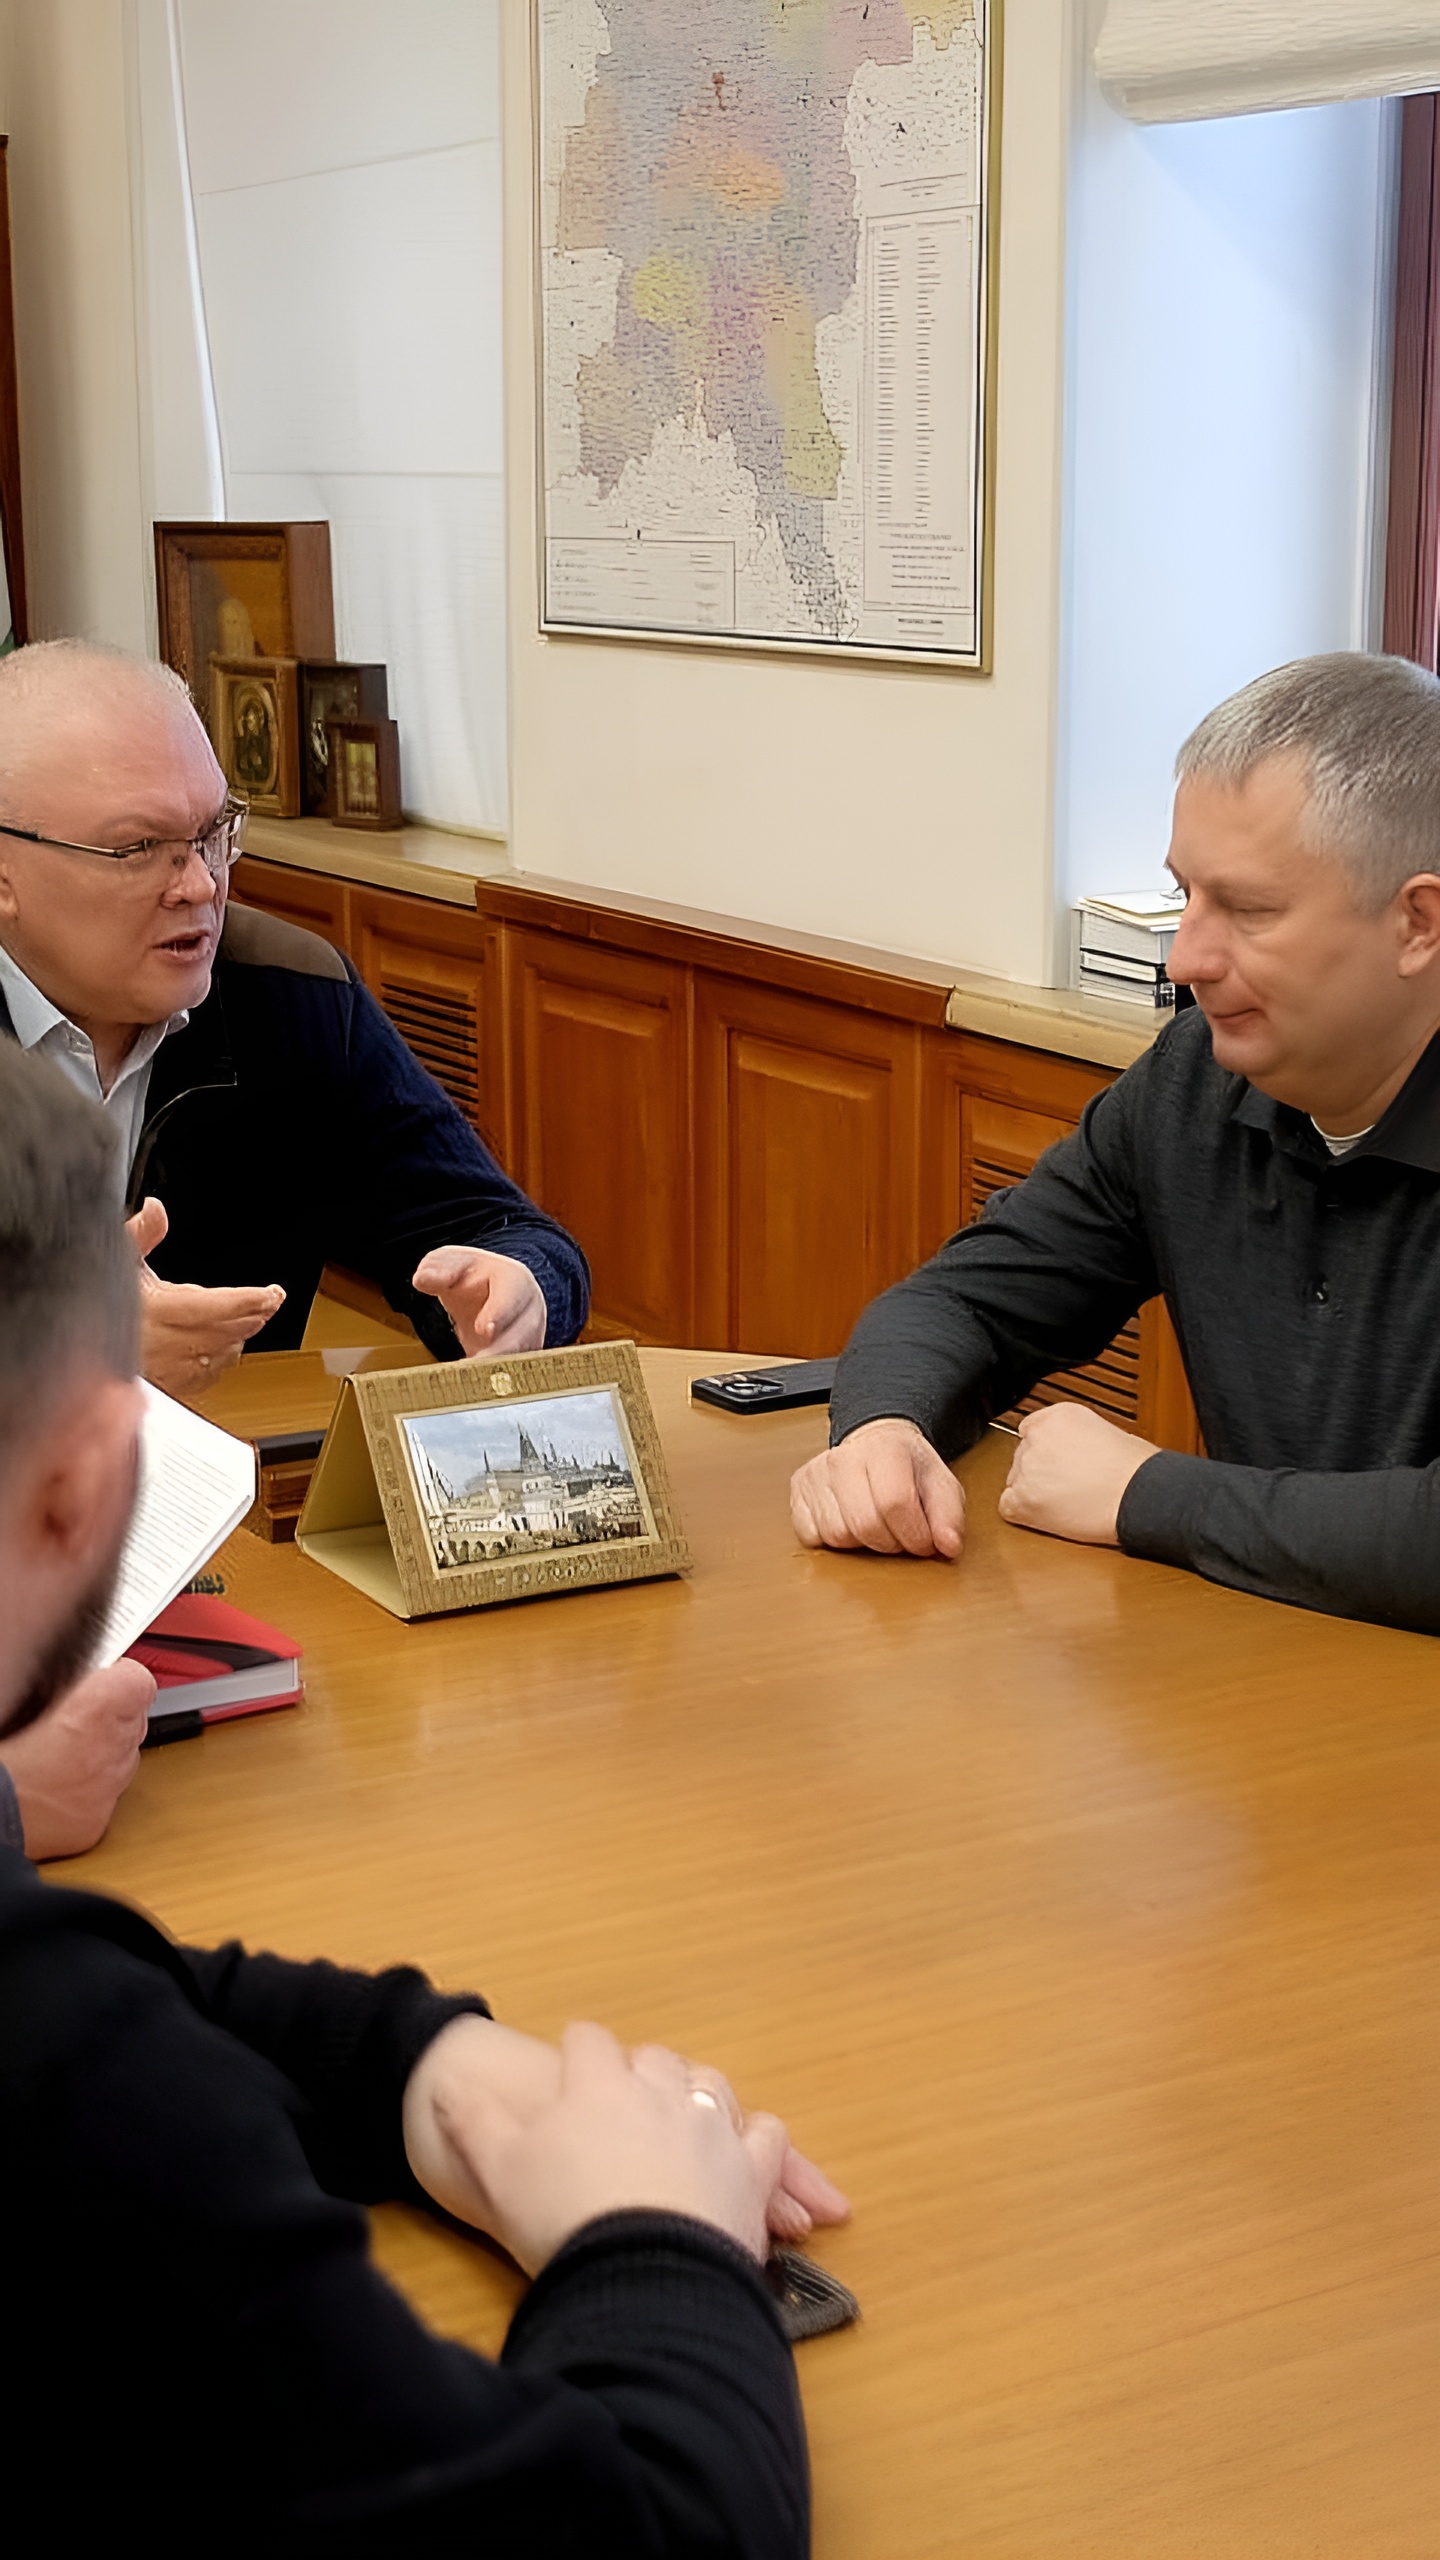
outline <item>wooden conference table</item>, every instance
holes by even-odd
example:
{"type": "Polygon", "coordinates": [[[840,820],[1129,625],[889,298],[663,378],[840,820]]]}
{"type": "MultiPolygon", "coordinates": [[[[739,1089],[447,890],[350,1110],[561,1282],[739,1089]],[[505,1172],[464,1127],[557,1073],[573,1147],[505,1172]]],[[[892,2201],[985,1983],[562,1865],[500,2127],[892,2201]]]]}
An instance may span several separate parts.
{"type": "MultiPolygon", "coordinates": [[[[379,1966],[406,1957],[542,2034],[586,2013],[722,2064],[743,2094],[776,2108],[853,2195],[855,2221],[816,2250],[860,2295],[863,2325],[798,2350],[814,2455],[817,2560],[1181,2560],[1430,2560],[1440,2545],[1440,2311],[1434,2142],[1440,1651],[1432,1641],[1279,1609],[1112,1553],[1077,1550],[999,1525],[994,1502],[1013,1444],[994,1435],[964,1465],[973,1527],[962,1569],[801,1553],[786,1520],[787,1475],[822,1439],[820,1414],[731,1417],[687,1402],[704,1354],[644,1354],[695,1575],[406,1628],[295,1552],[237,1534],[220,1559],[231,1594],[302,1640],[308,1703],[148,1756],[103,1848],[62,1872],[136,1896],[178,1932],[379,1966]]],[[[520,2280],[480,2248],[396,2207],[375,2215],[376,2254],[430,2319],[486,2349],[500,2342],[520,2280]]],[[[313,1354],[248,1361],[207,1408],[230,1424],[278,1427],[323,1413],[334,1390],[313,1354]]]]}

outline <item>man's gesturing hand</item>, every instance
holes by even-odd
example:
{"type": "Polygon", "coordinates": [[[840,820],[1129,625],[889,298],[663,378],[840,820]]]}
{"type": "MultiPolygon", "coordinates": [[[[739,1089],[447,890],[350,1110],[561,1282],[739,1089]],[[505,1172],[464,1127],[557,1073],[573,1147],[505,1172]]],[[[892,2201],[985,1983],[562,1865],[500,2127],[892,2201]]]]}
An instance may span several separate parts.
{"type": "Polygon", "coordinates": [[[239,1359],[246,1343],[268,1323],[284,1302],[285,1292],[279,1287],[225,1289],[165,1282],[152,1272],[145,1257],[162,1241],[168,1230],[168,1216],[161,1202],[151,1196],[126,1224],[140,1264],[143,1375],[163,1391],[175,1397],[195,1397],[239,1359]]]}
{"type": "Polygon", "coordinates": [[[531,1269],[514,1257],[454,1246],[435,1249],[422,1260],[412,1278],[416,1291],[439,1298],[467,1357],[536,1351],[544,1346],[548,1317],[544,1296],[531,1269]]]}
{"type": "Polygon", "coordinates": [[[1004,1521],[1073,1541],[1117,1545],[1118,1514],[1125,1490],[1138,1469],[1158,1452],[1152,1443],[1116,1428],[1086,1406],[1064,1402],[1028,1415],[1021,1423],[1017,1450],[998,1507],[1004,1521]]]}
{"type": "MultiPolygon", "coordinates": [[[[560,2103],[565,2088],[562,2055],[558,2048],[492,2021],[462,2016],[441,2032],[413,2069],[404,2099],[404,2133],[407,2155],[416,2178],[445,2209],[505,2242],[528,2264],[507,2217],[506,2189],[493,2184],[487,2142],[497,2122],[527,2131],[541,2124],[560,2103]]],[[[803,2237],[815,2224],[842,2221],[849,2211],[845,2198],[813,2164],[785,2144],[761,2210],[771,2234],[789,2242],[803,2237]]],[[[748,2122],[723,2077],[702,2067],[682,2064],[690,2087],[711,2095],[743,2136],[748,2122]]],[[[677,2057],[650,2048],[629,2058],[632,2068],[668,2074],[677,2057]]]]}
{"type": "Polygon", "coordinates": [[[953,1473],[915,1425],[894,1418],[863,1425],[796,1472],[791,1483],[791,1519],[802,1544],[814,1548],[854,1549],[953,1560],[962,1552],[966,1499],[953,1473]]]}
{"type": "Polygon", "coordinates": [[[135,1771],[156,1686],[153,1676],[136,1662],[123,1659],[109,1668],[91,1673],[50,1704],[32,1724],[0,1743],[0,1756],[10,1776],[19,1805],[27,1854],[36,1861],[84,1853],[102,1838],[118,1800],[135,1771]]]}

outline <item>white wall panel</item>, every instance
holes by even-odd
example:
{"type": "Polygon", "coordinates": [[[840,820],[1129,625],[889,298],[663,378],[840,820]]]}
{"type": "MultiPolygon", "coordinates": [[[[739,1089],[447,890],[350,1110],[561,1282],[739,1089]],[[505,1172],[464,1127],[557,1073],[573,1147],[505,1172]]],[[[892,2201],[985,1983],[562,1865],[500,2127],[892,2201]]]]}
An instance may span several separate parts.
{"type": "Polygon", "coordinates": [[[503,468],[503,399],[497,355],[501,326],[499,145],[480,141],[435,154],[198,196],[198,225],[227,475],[268,471],[495,472],[503,468]]]}
{"type": "Polygon", "coordinates": [[[185,87],[197,193],[261,184],[500,136],[496,0],[180,0],[185,87]]]}
{"type": "Polygon", "coordinates": [[[408,811],[437,823],[503,833],[507,824],[499,0],[178,0],[183,90],[203,294],[224,463],[225,511],[231,517],[325,516],[331,523],[340,652],[387,663],[408,811]]]}

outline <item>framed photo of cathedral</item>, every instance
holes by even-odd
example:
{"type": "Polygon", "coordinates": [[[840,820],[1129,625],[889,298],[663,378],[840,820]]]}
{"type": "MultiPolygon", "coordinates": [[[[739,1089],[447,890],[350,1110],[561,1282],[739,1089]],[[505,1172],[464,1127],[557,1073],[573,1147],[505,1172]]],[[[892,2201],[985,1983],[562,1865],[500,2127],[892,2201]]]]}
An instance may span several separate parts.
{"type": "Polygon", "coordinates": [[[658,1434],[633,1343],[623,1342],[347,1378],[297,1529],[301,1549],[406,1619],[684,1572],[692,1562],[675,1514],[658,1434]]]}

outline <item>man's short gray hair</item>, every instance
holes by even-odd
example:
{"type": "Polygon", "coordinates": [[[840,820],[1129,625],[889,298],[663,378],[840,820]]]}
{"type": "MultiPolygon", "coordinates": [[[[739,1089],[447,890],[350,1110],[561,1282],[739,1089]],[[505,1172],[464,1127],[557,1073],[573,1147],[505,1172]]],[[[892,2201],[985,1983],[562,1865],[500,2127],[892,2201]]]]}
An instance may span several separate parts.
{"type": "Polygon", "coordinates": [[[1310,788],[1307,832],[1313,850],[1339,859],[1350,876],[1357,906],[1375,915],[1418,873],[1440,873],[1440,680],[1408,660],[1349,651],[1289,663],[1255,680],[1211,711],[1182,746],[1175,767],[1180,782],[1199,777],[1238,787],[1264,762],[1293,756],[1307,771],[1310,788]]]}
{"type": "Polygon", "coordinates": [[[114,1130],[101,1109],[78,1092],[55,1067],[0,1035],[0,1471],[33,1422],[83,1360],[100,1364],[119,1376],[134,1375],[138,1348],[138,1278],[135,1257],[116,1206],[114,1130]]]}

